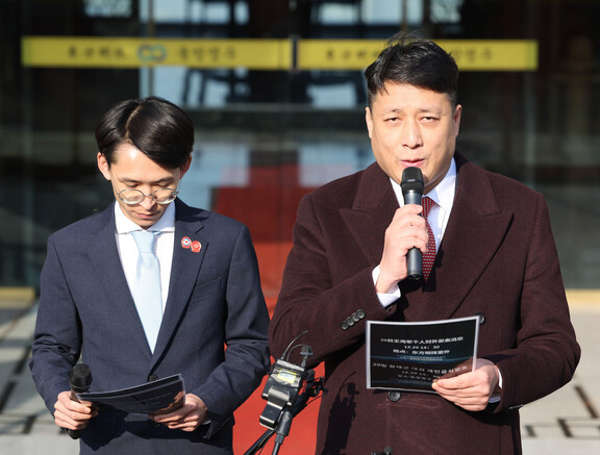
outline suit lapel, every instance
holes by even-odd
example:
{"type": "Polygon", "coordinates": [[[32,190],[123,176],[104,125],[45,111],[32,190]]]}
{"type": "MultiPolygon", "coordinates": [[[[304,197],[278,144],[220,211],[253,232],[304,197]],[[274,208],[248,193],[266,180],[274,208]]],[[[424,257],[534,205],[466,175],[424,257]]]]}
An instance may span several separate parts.
{"type": "Polygon", "coordinates": [[[512,219],[512,213],[501,211],[488,178],[481,170],[458,155],[456,159],[457,163],[457,187],[452,211],[438,255],[432,283],[435,299],[432,305],[427,305],[428,319],[433,313],[435,318],[447,318],[452,316],[473,287],[500,246],[512,219]]]}
{"type": "Polygon", "coordinates": [[[152,356],[152,367],[160,359],[176,329],[185,310],[196,282],[199,271],[208,247],[208,241],[202,230],[209,212],[192,209],[180,201],[176,199],[176,213],[174,246],[169,291],[162,322],[154,352],[152,356]],[[200,252],[193,252],[191,248],[183,248],[181,242],[183,237],[188,237],[193,241],[199,241],[201,245],[200,252]]]}
{"type": "Polygon", "coordinates": [[[125,324],[133,329],[132,343],[140,343],[139,350],[145,353],[150,357],[150,350],[146,338],[144,330],[136,310],[132,295],[128,286],[118,252],[115,236],[114,205],[112,204],[103,212],[99,230],[90,242],[90,260],[94,265],[101,283],[109,299],[106,311],[114,311],[121,318],[127,319],[125,324]]]}
{"type": "Polygon", "coordinates": [[[347,227],[369,262],[369,264],[375,265],[379,263],[383,251],[385,230],[390,223],[398,206],[398,203],[387,175],[374,163],[362,174],[352,208],[341,208],[340,213],[347,227]]]}

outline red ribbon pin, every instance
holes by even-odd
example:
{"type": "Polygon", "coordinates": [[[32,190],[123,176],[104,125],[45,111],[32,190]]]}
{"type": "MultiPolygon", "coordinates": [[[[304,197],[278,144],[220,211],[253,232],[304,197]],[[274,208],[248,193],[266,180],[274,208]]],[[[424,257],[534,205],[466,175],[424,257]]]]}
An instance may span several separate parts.
{"type": "Polygon", "coordinates": [[[201,244],[199,241],[195,240],[196,241],[192,241],[191,246],[191,251],[195,253],[196,253],[200,252],[201,248],[201,244]]]}

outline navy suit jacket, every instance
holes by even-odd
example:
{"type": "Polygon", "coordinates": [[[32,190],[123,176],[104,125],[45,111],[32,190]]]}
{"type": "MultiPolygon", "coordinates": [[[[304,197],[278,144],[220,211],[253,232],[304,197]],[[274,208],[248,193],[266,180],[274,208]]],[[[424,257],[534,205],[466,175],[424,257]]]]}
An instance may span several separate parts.
{"type": "Polygon", "coordinates": [[[90,391],[107,390],[135,385],[159,377],[183,373],[187,393],[197,394],[207,405],[211,422],[190,433],[156,424],[144,415],[127,414],[104,407],[81,434],[81,453],[133,454],[138,453],[216,454],[231,453],[233,412],[256,388],[268,367],[267,331],[268,317],[260,284],[256,257],[247,228],[239,222],[211,212],[190,207],[176,200],[175,239],[169,293],[154,353],[150,350],[123,271],[115,239],[114,208],[112,204],[106,210],[61,229],[49,238],[47,256],[41,275],[41,295],[32,351],[31,370],[39,392],[52,413],[58,393],[69,389],[69,372],[79,357],[90,366],[93,379],[90,391]],[[201,242],[202,248],[196,253],[181,246],[180,239],[185,236],[201,242]]]}

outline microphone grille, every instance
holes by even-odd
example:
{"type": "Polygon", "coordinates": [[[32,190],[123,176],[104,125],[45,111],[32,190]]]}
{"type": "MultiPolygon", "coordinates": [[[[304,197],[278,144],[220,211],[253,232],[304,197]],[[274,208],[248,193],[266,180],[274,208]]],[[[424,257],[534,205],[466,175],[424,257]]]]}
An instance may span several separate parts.
{"type": "Polygon", "coordinates": [[[403,193],[410,191],[415,191],[423,194],[424,186],[423,176],[420,168],[414,167],[408,167],[403,170],[401,186],[403,193]]]}

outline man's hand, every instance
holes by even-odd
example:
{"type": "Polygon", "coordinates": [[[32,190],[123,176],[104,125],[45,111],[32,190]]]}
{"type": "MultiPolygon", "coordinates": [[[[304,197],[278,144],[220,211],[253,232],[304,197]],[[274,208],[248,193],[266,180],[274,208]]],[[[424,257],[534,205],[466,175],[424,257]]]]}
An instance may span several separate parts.
{"type": "Polygon", "coordinates": [[[391,223],[386,229],[383,254],[380,263],[380,273],[376,285],[376,292],[381,293],[387,293],[395,285],[407,277],[406,256],[410,248],[416,247],[426,254],[428,237],[425,219],[419,215],[422,211],[422,206],[413,204],[408,204],[396,210],[391,223]]]}
{"type": "Polygon", "coordinates": [[[91,419],[97,415],[97,411],[90,402],[79,402],[71,400],[71,391],[64,391],[58,394],[56,402],[54,406],[54,420],[56,425],[62,428],[74,430],[80,430],[85,428],[91,419]]]}
{"type": "Polygon", "coordinates": [[[449,378],[435,380],[432,387],[440,396],[469,411],[480,411],[486,408],[490,398],[496,389],[499,379],[499,375],[498,368],[490,361],[486,359],[477,359],[476,364],[476,370],[449,378]]]}
{"type": "Polygon", "coordinates": [[[185,395],[183,406],[172,412],[165,414],[156,415],[152,416],[154,421],[165,425],[171,429],[177,429],[190,432],[193,431],[206,420],[207,408],[203,400],[194,394],[189,393],[185,395]]]}

